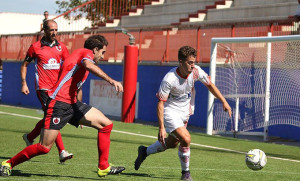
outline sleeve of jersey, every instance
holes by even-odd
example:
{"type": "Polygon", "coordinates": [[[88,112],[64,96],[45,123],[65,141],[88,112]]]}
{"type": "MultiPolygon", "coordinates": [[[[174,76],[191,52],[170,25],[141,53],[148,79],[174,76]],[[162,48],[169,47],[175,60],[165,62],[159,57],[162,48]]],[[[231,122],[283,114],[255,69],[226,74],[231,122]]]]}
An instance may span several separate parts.
{"type": "Polygon", "coordinates": [[[25,61],[30,62],[33,60],[35,55],[33,46],[31,45],[27,52],[25,59],[25,61]]]}
{"type": "Polygon", "coordinates": [[[159,90],[156,95],[157,97],[160,101],[165,101],[163,102],[167,101],[171,88],[171,86],[168,81],[163,80],[161,83],[159,90]]]}
{"type": "Polygon", "coordinates": [[[208,86],[212,83],[211,82],[210,78],[207,73],[198,66],[196,68],[196,72],[193,73],[197,74],[195,76],[197,80],[201,81],[204,85],[208,86]]]}
{"type": "Polygon", "coordinates": [[[95,64],[94,60],[92,59],[94,58],[93,54],[89,52],[85,52],[83,58],[81,60],[80,64],[84,63],[82,62],[86,60],[87,60],[95,64]]]}

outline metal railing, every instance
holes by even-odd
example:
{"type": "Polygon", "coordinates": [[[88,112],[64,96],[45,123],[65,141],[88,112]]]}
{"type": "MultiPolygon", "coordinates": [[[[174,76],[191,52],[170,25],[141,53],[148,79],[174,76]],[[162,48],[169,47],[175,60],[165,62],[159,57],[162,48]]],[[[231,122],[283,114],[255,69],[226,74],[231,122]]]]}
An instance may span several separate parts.
{"type": "Polygon", "coordinates": [[[53,18],[58,24],[60,28],[60,31],[76,31],[85,30],[91,28],[97,28],[103,24],[113,22],[114,19],[120,19],[124,15],[129,15],[130,12],[136,12],[138,8],[143,8],[144,5],[149,4],[153,1],[158,1],[156,0],[91,0],[63,13],[54,18],[53,18]]]}
{"type": "MultiPolygon", "coordinates": [[[[202,63],[208,63],[210,60],[210,43],[212,37],[242,37],[267,36],[267,32],[272,32],[273,36],[290,35],[299,34],[299,23],[292,19],[276,21],[270,22],[255,22],[224,24],[190,26],[166,27],[154,27],[145,29],[141,28],[129,29],[130,33],[136,38],[136,44],[139,48],[139,62],[158,62],[163,63],[168,62],[177,61],[177,51],[181,46],[188,45],[196,48],[198,53],[197,62],[202,63]]],[[[81,48],[86,38],[92,34],[101,34],[105,36],[109,42],[108,49],[105,56],[105,61],[114,62],[122,62],[124,55],[124,46],[128,44],[128,37],[119,31],[111,29],[100,29],[97,30],[65,32],[59,33],[57,38],[65,44],[66,44],[70,52],[78,48],[81,48]]],[[[30,45],[32,43],[40,39],[41,34],[27,34],[23,35],[5,35],[0,38],[0,58],[3,60],[23,60],[30,45]]]]}
{"type": "MultiPolygon", "coordinates": [[[[197,23],[192,23],[188,25],[129,28],[130,33],[136,38],[136,44],[139,48],[139,62],[156,62],[163,63],[177,61],[177,51],[181,46],[188,45],[196,48],[198,53],[197,60],[198,63],[208,63],[210,60],[210,42],[212,37],[243,37],[266,36],[268,32],[272,32],[273,36],[299,34],[299,23],[297,19],[285,17],[287,18],[261,21],[235,22],[232,21],[209,24],[204,21],[197,23]]],[[[85,39],[92,34],[101,34],[105,36],[109,42],[108,50],[106,54],[105,61],[112,62],[122,62],[124,55],[124,46],[128,44],[128,37],[117,30],[110,28],[96,28],[102,23],[108,22],[112,19],[125,15],[134,10],[154,1],[158,2],[160,0],[91,0],[66,12],[54,18],[58,24],[59,30],[58,40],[66,44],[70,52],[83,46],[85,39]]],[[[0,59],[5,60],[23,60],[30,45],[41,38],[42,34],[38,33],[34,34],[10,35],[3,35],[0,39],[0,59]]]]}

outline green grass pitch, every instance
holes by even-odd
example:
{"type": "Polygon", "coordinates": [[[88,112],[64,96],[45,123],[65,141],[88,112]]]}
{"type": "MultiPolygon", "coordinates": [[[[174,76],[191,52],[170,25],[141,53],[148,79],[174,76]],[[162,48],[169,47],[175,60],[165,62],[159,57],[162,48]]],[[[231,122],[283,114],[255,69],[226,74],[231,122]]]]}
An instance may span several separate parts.
{"type": "MultiPolygon", "coordinates": [[[[103,178],[99,178],[96,173],[98,161],[97,145],[97,130],[85,127],[82,129],[74,127],[70,125],[66,125],[61,131],[66,151],[74,153],[74,158],[68,161],[64,164],[59,164],[58,153],[55,145],[47,155],[36,157],[26,162],[15,167],[10,177],[0,177],[0,180],[81,180],[121,180],[125,181],[158,180],[180,180],[181,172],[180,163],[177,155],[178,149],[171,149],[164,152],[152,155],[147,158],[138,171],[134,171],[134,162],[136,158],[138,146],[142,144],[148,146],[156,141],[158,128],[150,125],[123,123],[118,121],[114,121],[114,127],[111,136],[111,145],[109,162],[115,165],[126,166],[126,171],[119,175],[111,175],[103,178]]],[[[258,142],[217,136],[210,136],[200,133],[191,133],[192,137],[190,167],[191,175],[195,181],[203,180],[208,181],[247,181],[251,180],[264,181],[275,181],[282,180],[289,181],[300,180],[300,147],[258,142]],[[245,152],[255,148],[261,149],[266,153],[268,160],[266,167],[259,171],[253,171],[248,168],[245,163],[245,152]]],[[[0,161],[8,159],[26,147],[21,135],[30,131],[42,116],[41,112],[34,109],[19,108],[0,105],[0,161]]]]}

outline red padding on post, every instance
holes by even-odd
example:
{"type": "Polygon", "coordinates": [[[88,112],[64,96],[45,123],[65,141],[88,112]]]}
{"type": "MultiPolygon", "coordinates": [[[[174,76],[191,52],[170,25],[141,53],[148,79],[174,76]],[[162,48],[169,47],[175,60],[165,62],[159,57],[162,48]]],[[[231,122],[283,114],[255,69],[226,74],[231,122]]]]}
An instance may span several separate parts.
{"type": "Polygon", "coordinates": [[[138,47],[134,45],[127,45],[125,46],[124,65],[124,69],[123,82],[124,90],[122,104],[122,121],[130,123],[134,122],[135,116],[136,93],[137,76],[138,60],[138,47]]]}

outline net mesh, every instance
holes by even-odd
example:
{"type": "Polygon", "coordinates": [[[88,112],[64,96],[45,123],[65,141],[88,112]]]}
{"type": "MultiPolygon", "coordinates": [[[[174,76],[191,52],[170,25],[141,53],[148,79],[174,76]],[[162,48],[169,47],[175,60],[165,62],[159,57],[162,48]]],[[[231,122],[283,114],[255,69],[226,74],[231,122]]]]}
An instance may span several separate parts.
{"type": "Polygon", "coordinates": [[[268,125],[286,124],[300,127],[300,63],[298,53],[300,41],[293,41],[289,42],[271,42],[271,60],[270,83],[270,96],[269,121],[264,124],[265,110],[266,86],[267,47],[267,42],[251,43],[217,43],[216,76],[215,83],[229,103],[233,111],[232,119],[228,118],[228,114],[224,112],[221,102],[215,99],[214,104],[214,112],[213,131],[233,131],[235,126],[234,120],[236,119],[236,114],[238,120],[237,131],[249,131],[258,129],[268,125]]]}

